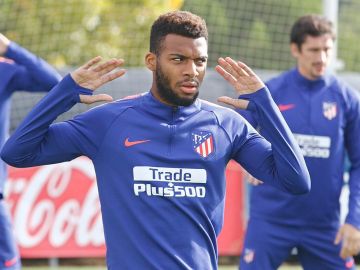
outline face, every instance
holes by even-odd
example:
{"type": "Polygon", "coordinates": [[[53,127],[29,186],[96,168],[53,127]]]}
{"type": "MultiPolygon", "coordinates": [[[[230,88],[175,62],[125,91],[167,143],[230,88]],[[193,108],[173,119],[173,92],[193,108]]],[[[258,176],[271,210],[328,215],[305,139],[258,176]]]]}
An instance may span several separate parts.
{"type": "Polygon", "coordinates": [[[199,93],[199,88],[203,80],[205,74],[207,63],[207,42],[204,37],[195,39],[173,34],[169,34],[165,38],[162,43],[159,55],[149,53],[146,57],[147,66],[154,72],[154,82],[151,90],[154,96],[164,103],[173,106],[190,106],[195,100],[199,93]]]}
{"type": "Polygon", "coordinates": [[[311,80],[317,79],[325,73],[326,69],[330,62],[334,42],[330,34],[326,34],[318,37],[311,36],[307,36],[304,43],[302,44],[300,50],[296,44],[291,44],[291,48],[292,54],[297,60],[297,64],[300,72],[303,76],[311,80]]]}

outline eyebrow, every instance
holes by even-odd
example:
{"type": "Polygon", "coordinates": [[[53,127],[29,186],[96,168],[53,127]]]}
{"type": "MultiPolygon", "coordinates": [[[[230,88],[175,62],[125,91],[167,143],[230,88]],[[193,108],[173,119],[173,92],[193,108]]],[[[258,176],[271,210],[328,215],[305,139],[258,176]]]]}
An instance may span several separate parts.
{"type": "MultiPolygon", "coordinates": [[[[176,56],[177,57],[181,57],[186,59],[191,58],[184,55],[177,53],[171,53],[173,54],[169,54],[169,56],[174,56],[172,57],[176,56]]],[[[208,59],[208,56],[207,55],[203,55],[203,56],[196,57],[195,59],[208,59]]]]}

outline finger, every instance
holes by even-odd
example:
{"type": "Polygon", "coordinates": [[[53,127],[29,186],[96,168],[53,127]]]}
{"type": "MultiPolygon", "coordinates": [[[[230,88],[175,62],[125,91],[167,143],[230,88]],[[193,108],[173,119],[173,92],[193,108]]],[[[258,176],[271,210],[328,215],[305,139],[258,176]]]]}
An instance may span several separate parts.
{"type": "Polygon", "coordinates": [[[249,75],[252,76],[256,76],[256,75],[250,67],[249,67],[244,63],[240,61],[237,62],[237,63],[241,69],[249,75]]]}
{"type": "Polygon", "coordinates": [[[120,69],[120,70],[110,73],[106,74],[101,77],[101,83],[98,87],[106,83],[116,79],[122,76],[126,73],[126,70],[124,69],[120,69]]]}
{"type": "Polygon", "coordinates": [[[257,179],[256,180],[256,187],[258,185],[262,185],[264,182],[257,179]]]}
{"type": "Polygon", "coordinates": [[[261,184],[263,184],[263,182],[255,178],[252,179],[252,184],[255,186],[257,186],[261,184]]]}
{"type": "Polygon", "coordinates": [[[236,78],[234,77],[221,66],[219,65],[218,64],[215,68],[216,71],[227,81],[232,85],[235,87],[235,86],[237,82],[236,78]]]}
{"type": "Polygon", "coordinates": [[[226,57],[225,60],[232,68],[235,71],[239,77],[242,76],[249,76],[248,72],[247,74],[246,72],[240,65],[231,58],[230,57],[226,57]]]}
{"type": "Polygon", "coordinates": [[[346,253],[345,248],[342,248],[340,252],[340,256],[342,259],[346,259],[347,255],[346,257],[346,253]]]}
{"type": "Polygon", "coordinates": [[[111,71],[120,66],[124,63],[124,60],[122,59],[112,59],[108,61],[95,67],[95,68],[92,70],[96,72],[101,76],[111,71]]]}
{"type": "Polygon", "coordinates": [[[352,254],[348,247],[347,246],[343,246],[340,252],[340,257],[344,259],[345,259],[350,256],[352,256],[352,254]]]}
{"type": "Polygon", "coordinates": [[[95,64],[96,64],[102,60],[102,57],[100,56],[96,56],[96,57],[92,59],[86,63],[81,67],[84,69],[88,69],[95,64]]]}
{"type": "Polygon", "coordinates": [[[249,103],[249,101],[247,100],[239,99],[235,99],[225,96],[223,96],[218,98],[218,101],[234,107],[240,109],[246,109],[249,103]]]}
{"type": "Polygon", "coordinates": [[[94,91],[98,88],[110,81],[111,81],[123,75],[126,71],[127,70],[122,69],[115,72],[104,75],[100,78],[96,77],[96,78],[91,80],[88,82],[84,82],[79,86],[90,89],[94,91]]]}
{"type": "Polygon", "coordinates": [[[341,229],[337,232],[334,242],[334,244],[337,245],[341,242],[342,238],[342,230],[341,229]]]}
{"type": "Polygon", "coordinates": [[[340,254],[341,257],[344,258],[348,257],[350,255],[349,242],[349,241],[347,237],[343,237],[342,246],[342,248],[340,254]]]}
{"type": "Polygon", "coordinates": [[[256,186],[257,186],[263,183],[263,182],[255,178],[250,178],[248,181],[251,185],[256,186]]]}
{"type": "MultiPolygon", "coordinates": [[[[235,78],[240,76],[239,75],[235,69],[237,68],[233,68],[228,61],[227,62],[224,58],[220,57],[218,60],[218,64],[225,70],[235,78]]],[[[230,59],[232,58],[228,57],[226,57],[230,59]]]]}
{"type": "Polygon", "coordinates": [[[113,101],[113,99],[110,95],[104,94],[99,94],[95,95],[79,95],[80,97],[80,102],[86,104],[91,104],[97,102],[109,102],[113,101]]]}

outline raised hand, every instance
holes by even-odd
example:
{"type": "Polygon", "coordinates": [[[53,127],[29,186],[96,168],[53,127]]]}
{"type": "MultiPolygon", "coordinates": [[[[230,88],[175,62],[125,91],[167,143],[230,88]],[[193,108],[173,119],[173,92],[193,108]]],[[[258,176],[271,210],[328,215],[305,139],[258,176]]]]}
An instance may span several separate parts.
{"type": "Polygon", "coordinates": [[[2,34],[0,32],[0,56],[4,54],[7,50],[10,43],[10,40],[2,34]]]}
{"type": "MultiPolygon", "coordinates": [[[[103,57],[97,56],[85,64],[74,71],[70,74],[76,83],[82,87],[87,88],[94,91],[101,86],[123,75],[126,71],[122,69],[114,71],[125,62],[121,59],[112,59],[100,64],[98,64],[102,59],[103,57]]],[[[80,94],[80,100],[82,103],[89,104],[100,101],[113,101],[112,97],[106,94],[88,95],[84,95],[80,94]]]]}
{"type": "MultiPolygon", "coordinates": [[[[259,77],[246,65],[240,61],[236,62],[236,61],[229,57],[224,58],[218,58],[218,65],[214,68],[221,76],[233,86],[236,91],[238,95],[254,93],[264,87],[265,85],[259,77]]],[[[246,109],[249,102],[246,100],[237,99],[233,99],[229,97],[221,97],[217,100],[240,109],[246,109]]]]}

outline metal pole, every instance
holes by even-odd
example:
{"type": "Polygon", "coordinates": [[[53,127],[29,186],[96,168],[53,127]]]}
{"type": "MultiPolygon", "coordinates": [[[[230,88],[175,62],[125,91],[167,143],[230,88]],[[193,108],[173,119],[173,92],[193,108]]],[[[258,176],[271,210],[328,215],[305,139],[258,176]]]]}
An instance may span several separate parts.
{"type": "MultiPolygon", "coordinates": [[[[338,36],[338,22],[339,4],[339,0],[323,0],[323,15],[326,17],[333,23],[336,36],[338,36]]],[[[338,42],[338,38],[337,38],[334,44],[334,48],[332,57],[329,69],[334,72],[338,70],[343,68],[343,63],[337,58],[338,52],[338,48],[337,44],[338,42]]]]}
{"type": "Polygon", "coordinates": [[[51,270],[54,270],[59,269],[59,259],[57,258],[49,258],[49,266],[51,270]]]}

